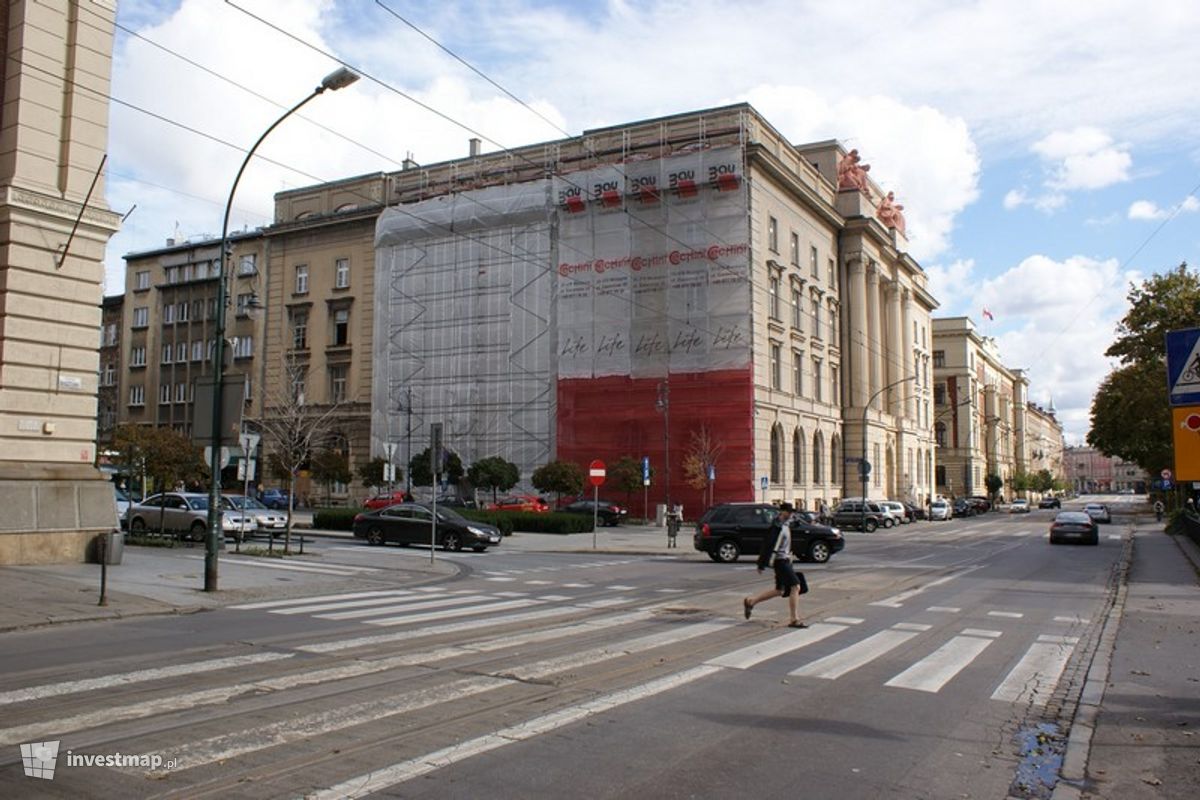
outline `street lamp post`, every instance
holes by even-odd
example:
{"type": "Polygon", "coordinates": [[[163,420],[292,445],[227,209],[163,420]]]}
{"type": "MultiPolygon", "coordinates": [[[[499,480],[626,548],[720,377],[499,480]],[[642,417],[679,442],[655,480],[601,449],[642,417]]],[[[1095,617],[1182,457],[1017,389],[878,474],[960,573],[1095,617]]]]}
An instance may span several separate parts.
{"type": "Polygon", "coordinates": [[[862,456],[859,466],[862,485],[862,497],[860,529],[865,531],[865,524],[867,509],[868,475],[867,464],[867,422],[868,412],[875,399],[889,389],[916,379],[915,375],[895,381],[884,386],[871,395],[864,407],[861,433],[862,439],[862,456]]]}
{"type": "Polygon", "coordinates": [[[222,400],[224,376],[223,360],[226,316],[228,261],[228,230],[233,200],[240,180],[251,158],[268,135],[282,122],[317,96],[328,90],[337,90],[350,85],[359,79],[358,75],[347,67],[341,67],[325,77],[311,93],[277,119],[259,138],[249,150],[238,171],[231,187],[224,211],[221,241],[213,361],[213,394],[211,416],[212,423],[210,465],[211,477],[208,509],[204,585],[205,592],[217,591],[218,585],[218,554],[221,532],[221,512],[219,508],[222,428],[222,400]]]}

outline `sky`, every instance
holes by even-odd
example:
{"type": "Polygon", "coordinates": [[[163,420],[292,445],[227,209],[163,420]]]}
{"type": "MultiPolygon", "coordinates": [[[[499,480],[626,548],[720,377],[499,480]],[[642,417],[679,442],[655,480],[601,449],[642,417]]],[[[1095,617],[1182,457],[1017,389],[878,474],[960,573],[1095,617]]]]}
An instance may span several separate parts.
{"type": "Polygon", "coordinates": [[[518,0],[413,2],[403,0],[121,0],[114,49],[106,190],[109,207],[127,217],[106,254],[106,294],[124,290],[124,254],[162,247],[168,240],[219,236],[229,188],[246,151],[268,126],[342,63],[365,75],[357,84],[317,98],[270,135],[243,176],[233,204],[231,231],[271,223],[274,192],[362,174],[396,170],[407,156],[423,165],[466,156],[470,137],[482,138],[484,153],[579,134],[582,130],[747,101],[795,144],[834,138],[859,150],[878,184],[904,204],[912,256],[926,269],[939,316],[969,316],[983,335],[994,337],[1005,366],[1028,370],[1031,402],[1054,407],[1070,444],[1085,441],[1093,392],[1115,364],[1103,355],[1127,306],[1129,287],[1184,262],[1200,264],[1200,82],[1196,78],[1200,7],[1194,0],[1009,2],[766,0],[518,0]]]}

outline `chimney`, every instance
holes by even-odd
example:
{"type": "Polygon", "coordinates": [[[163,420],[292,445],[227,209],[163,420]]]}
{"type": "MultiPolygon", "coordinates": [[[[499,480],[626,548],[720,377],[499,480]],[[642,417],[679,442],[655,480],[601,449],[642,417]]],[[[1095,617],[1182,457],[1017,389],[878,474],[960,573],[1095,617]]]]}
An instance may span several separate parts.
{"type": "Polygon", "coordinates": [[[407,152],[402,164],[402,170],[408,170],[416,168],[418,165],[416,161],[412,157],[412,152],[407,152]]]}
{"type": "Polygon", "coordinates": [[[469,141],[469,157],[475,157],[480,155],[481,143],[481,139],[473,136],[469,141]]]}

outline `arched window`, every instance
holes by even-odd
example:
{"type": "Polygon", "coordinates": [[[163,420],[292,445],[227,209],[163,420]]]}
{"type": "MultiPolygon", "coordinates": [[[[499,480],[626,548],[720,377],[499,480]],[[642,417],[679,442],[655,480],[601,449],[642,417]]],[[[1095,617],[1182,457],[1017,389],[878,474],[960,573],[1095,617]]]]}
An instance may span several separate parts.
{"type": "Polygon", "coordinates": [[[794,446],[794,467],[795,465],[794,483],[798,485],[803,485],[805,481],[805,456],[806,444],[804,431],[800,428],[796,428],[793,438],[794,446]]]}
{"type": "Polygon", "coordinates": [[[835,433],[831,438],[831,457],[830,464],[831,468],[830,483],[835,486],[840,486],[842,478],[842,467],[841,442],[840,437],[835,433]]]}
{"type": "Polygon", "coordinates": [[[773,484],[778,484],[783,482],[783,438],[782,427],[777,424],[771,428],[770,449],[770,479],[773,484]]]}
{"type": "Polygon", "coordinates": [[[794,485],[798,486],[802,484],[803,472],[803,442],[802,435],[799,429],[795,429],[793,433],[792,441],[793,453],[793,476],[792,480],[794,485]]]}
{"type": "Polygon", "coordinates": [[[945,423],[939,421],[935,423],[935,438],[938,446],[942,447],[946,447],[946,428],[945,423]]]}
{"type": "Polygon", "coordinates": [[[824,456],[823,437],[820,431],[814,432],[813,443],[813,481],[814,485],[818,485],[824,482],[823,476],[824,456]]]}

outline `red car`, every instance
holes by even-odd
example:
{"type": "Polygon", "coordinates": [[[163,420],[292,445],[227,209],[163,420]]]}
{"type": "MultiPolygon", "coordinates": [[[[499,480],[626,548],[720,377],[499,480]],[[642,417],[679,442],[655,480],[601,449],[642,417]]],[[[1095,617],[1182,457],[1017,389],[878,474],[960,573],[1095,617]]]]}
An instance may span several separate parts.
{"type": "Polygon", "coordinates": [[[489,504],[488,510],[532,512],[541,513],[549,511],[549,506],[542,498],[529,495],[513,495],[500,498],[496,503],[489,504]]]}
{"type": "Polygon", "coordinates": [[[390,493],[381,493],[365,500],[363,504],[364,508],[375,510],[405,502],[405,492],[402,490],[396,490],[390,493]]]}

